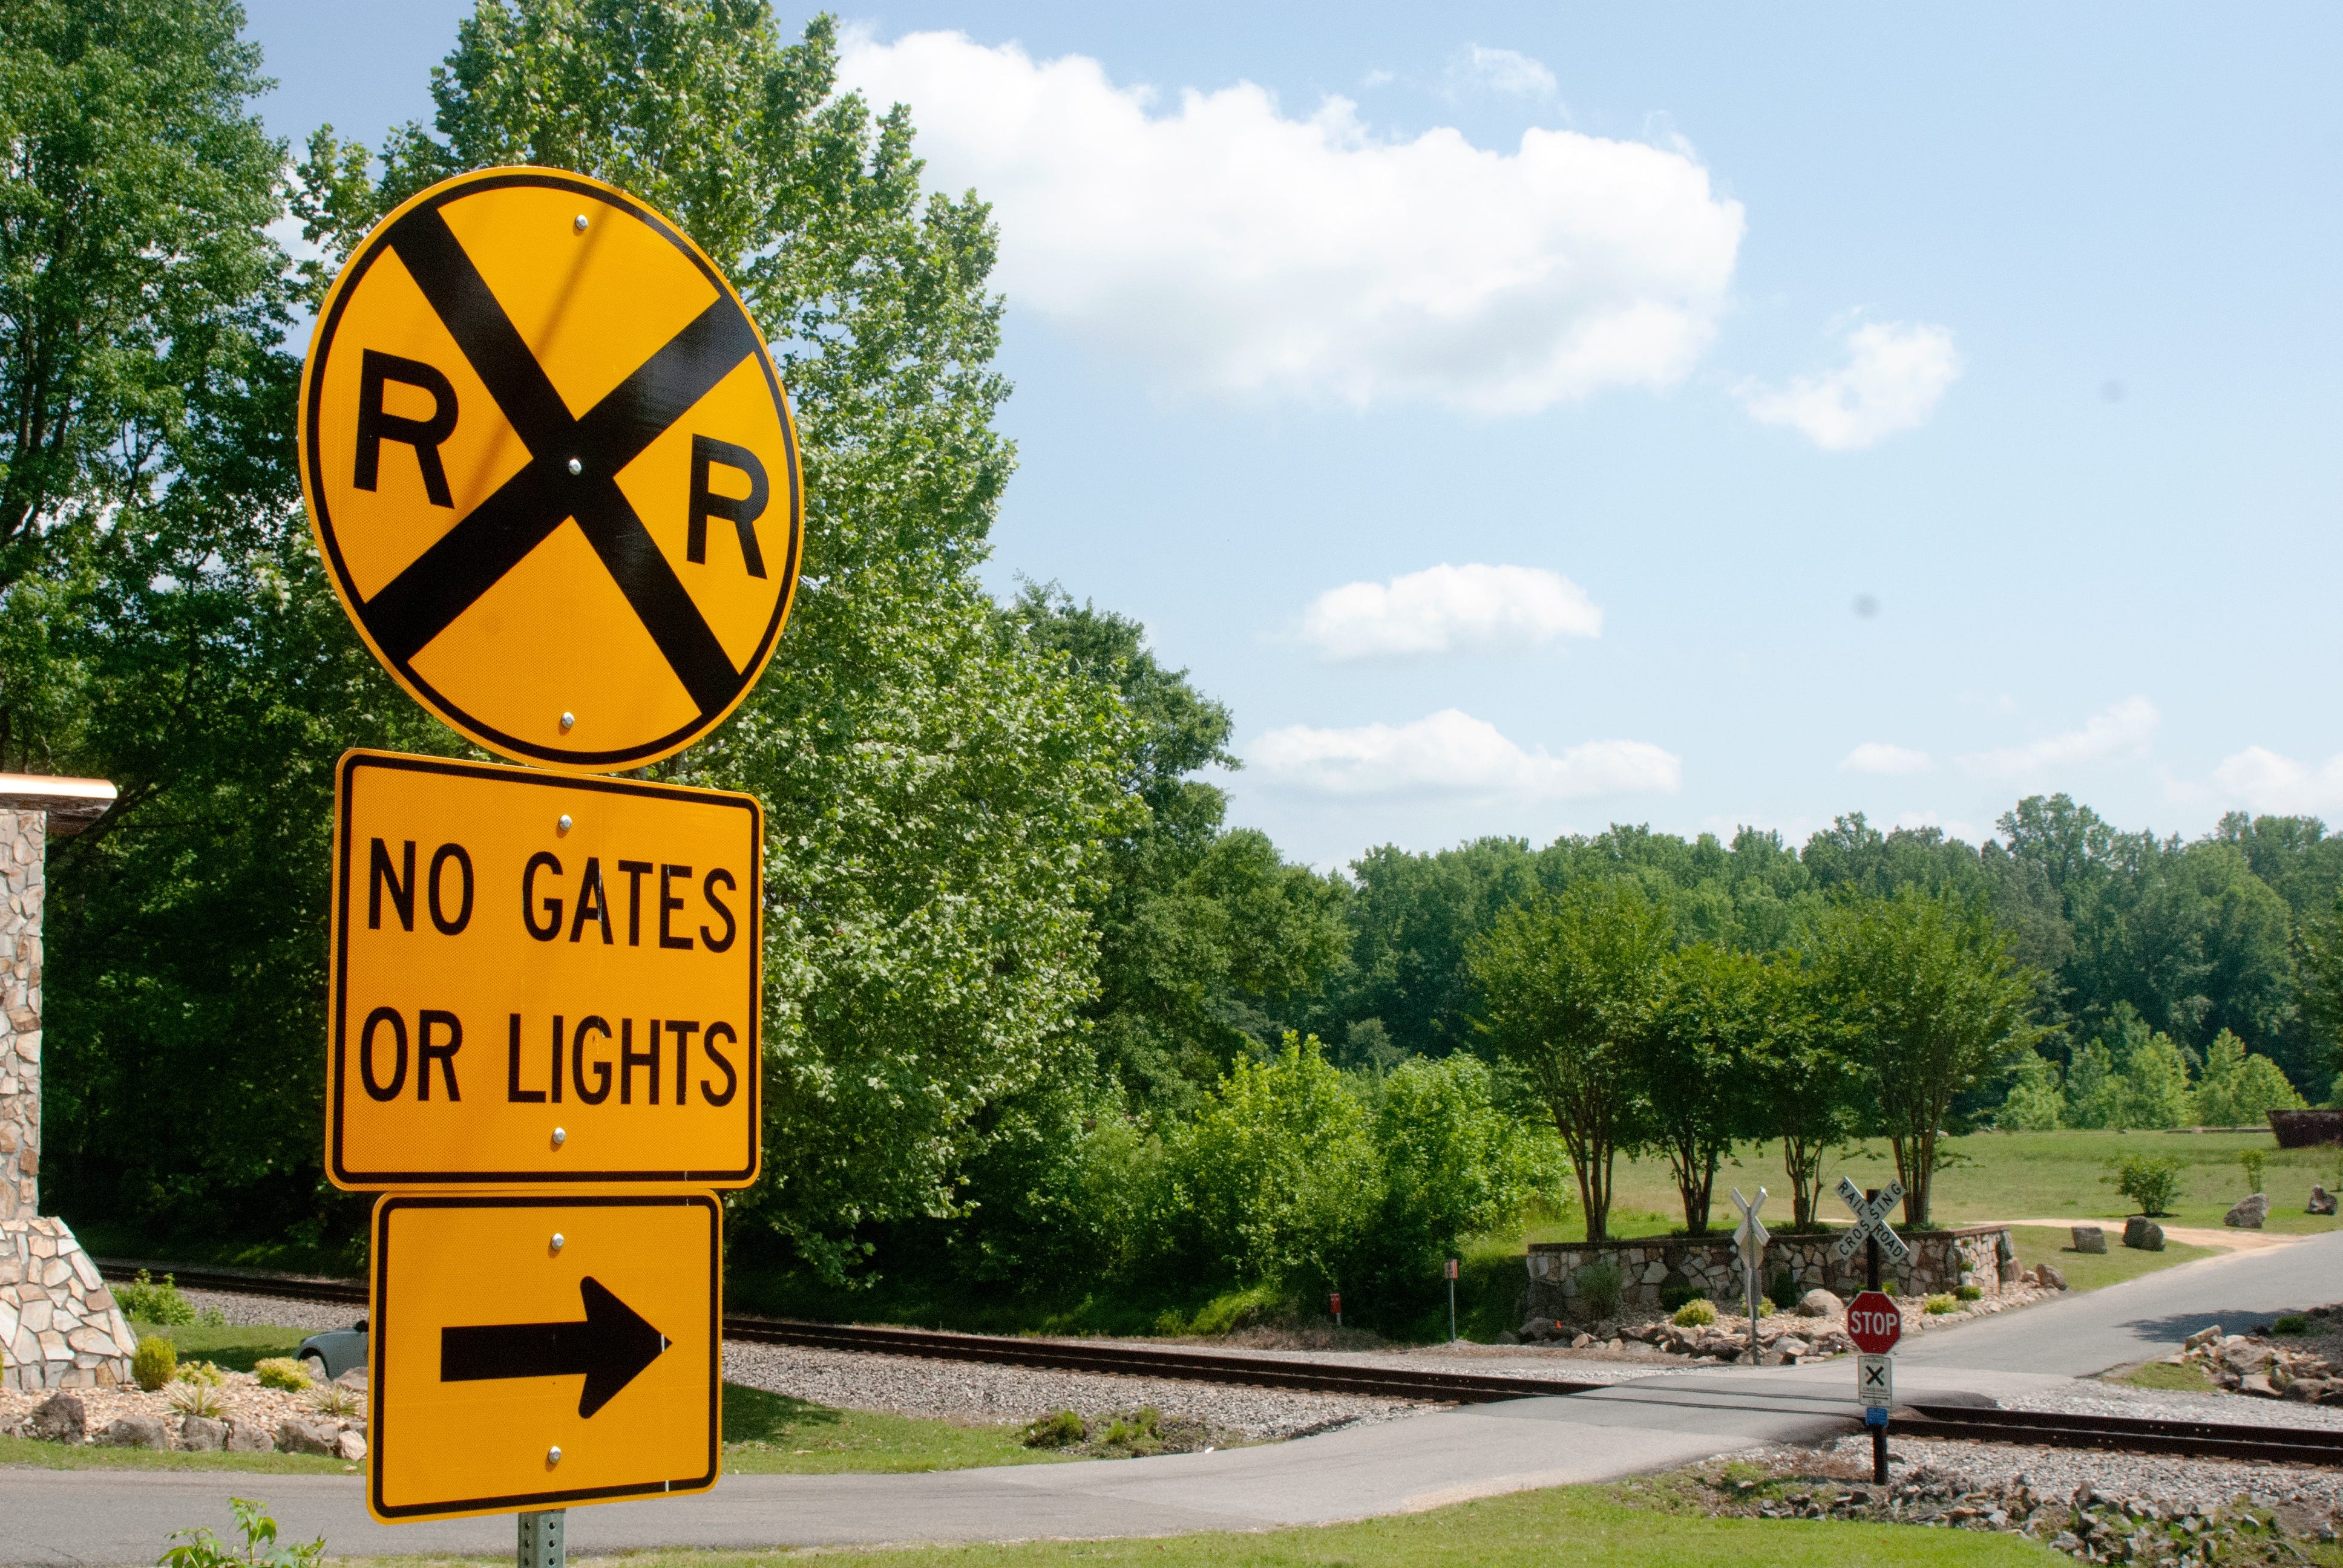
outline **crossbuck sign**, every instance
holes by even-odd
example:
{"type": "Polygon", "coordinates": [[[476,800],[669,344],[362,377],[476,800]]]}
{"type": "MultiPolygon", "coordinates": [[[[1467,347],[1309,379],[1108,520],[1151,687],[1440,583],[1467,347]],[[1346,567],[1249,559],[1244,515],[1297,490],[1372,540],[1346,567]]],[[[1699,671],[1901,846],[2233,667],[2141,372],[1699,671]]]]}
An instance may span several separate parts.
{"type": "Polygon", "coordinates": [[[1850,1180],[1843,1177],[1836,1192],[1855,1215],[1855,1224],[1835,1244],[1834,1254],[1842,1262],[1855,1256],[1869,1240],[1878,1241],[1884,1258],[1900,1263],[1909,1257],[1909,1249],[1888,1222],[1886,1217],[1905,1193],[1900,1181],[1892,1181],[1871,1201],[1850,1180]]]}
{"type": "Polygon", "coordinates": [[[1744,1216],[1733,1233],[1733,1238],[1745,1269],[1754,1271],[1761,1266],[1770,1233],[1757,1215],[1768,1195],[1762,1185],[1754,1201],[1744,1197],[1737,1188],[1730,1190],[1732,1199],[1744,1216]]]}

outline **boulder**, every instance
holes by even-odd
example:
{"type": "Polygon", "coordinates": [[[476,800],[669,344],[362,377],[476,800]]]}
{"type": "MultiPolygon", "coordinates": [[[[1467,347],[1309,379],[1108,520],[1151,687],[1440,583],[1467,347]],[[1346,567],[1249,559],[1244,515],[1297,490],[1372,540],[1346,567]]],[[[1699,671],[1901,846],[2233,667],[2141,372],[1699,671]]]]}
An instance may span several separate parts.
{"type": "Polygon", "coordinates": [[[70,1392],[55,1395],[34,1411],[28,1424],[30,1435],[45,1441],[78,1443],[85,1439],[87,1429],[86,1412],[82,1401],[70,1392]]]}
{"type": "Polygon", "coordinates": [[[2334,1385],[2328,1380],[2305,1377],[2289,1380],[2285,1388],[2284,1396],[2288,1401],[2318,1404],[2334,1385]]]}
{"type": "Polygon", "coordinates": [[[1593,1333],[1580,1331],[1572,1340],[1570,1348],[1574,1350],[1584,1349],[1595,1342],[1593,1333]]]}
{"type": "Polygon", "coordinates": [[[355,1431],[344,1431],[339,1436],[337,1442],[338,1456],[346,1461],[354,1462],[365,1459],[367,1452],[367,1439],[361,1432],[355,1431]]]}
{"type": "Polygon", "coordinates": [[[1518,1331],[1520,1339],[1525,1342],[1537,1342],[1552,1337],[1557,1326],[1554,1319],[1543,1317],[1534,1317],[1525,1322],[1518,1331]]]}
{"type": "Polygon", "coordinates": [[[1845,1303],[1836,1294],[1825,1289],[1816,1288],[1806,1292],[1799,1301],[1795,1311],[1799,1317],[1820,1318],[1844,1313],[1845,1303]]]}
{"type": "Polygon", "coordinates": [[[2162,1228],[2142,1215],[2133,1215],[2127,1220],[2123,1244],[2129,1248],[2157,1251],[2164,1251],[2165,1238],[2162,1228]]]}
{"type": "Polygon", "coordinates": [[[2253,1193],[2232,1206],[2224,1216],[2224,1224],[2235,1228],[2262,1229],[2269,1210],[2269,1201],[2267,1193],[2253,1193]]]}
{"type": "Polygon", "coordinates": [[[335,1385],[364,1393],[368,1388],[368,1372],[365,1366],[354,1366],[334,1380],[335,1385]]]}
{"type": "Polygon", "coordinates": [[[2317,1215],[2334,1215],[2338,1213],[2338,1196],[2328,1191],[2321,1185],[2314,1184],[2306,1210],[2307,1213],[2317,1215]]]}
{"type": "Polygon", "coordinates": [[[281,1451],[338,1457],[340,1432],[330,1424],[292,1416],[278,1421],[275,1434],[277,1445],[281,1451]]]}
{"type": "Polygon", "coordinates": [[[226,1422],[192,1414],[183,1418],[178,1442],[182,1449],[191,1452],[216,1452],[225,1449],[228,1429],[226,1422]]]}
{"type": "Polygon", "coordinates": [[[2216,1343],[2225,1338],[2221,1325],[2215,1324],[2192,1333],[2183,1341],[2184,1351],[2192,1351],[2207,1344],[2216,1343]]]}
{"type": "Polygon", "coordinates": [[[105,1446],[168,1451],[172,1445],[168,1431],[162,1420],[155,1417],[132,1415],[116,1419],[106,1427],[97,1441],[105,1446]]]}
{"type": "Polygon", "coordinates": [[[2065,1291],[2070,1287],[2063,1273],[2056,1265],[2046,1262],[2037,1266],[2035,1271],[2036,1282],[2046,1288],[2065,1291]]]}
{"type": "Polygon", "coordinates": [[[225,1450],[231,1452],[274,1452],[277,1445],[267,1428],[241,1418],[231,1418],[226,1423],[225,1450]]]}
{"type": "Polygon", "coordinates": [[[2070,1230],[2073,1250],[2086,1253],[2105,1253],[2108,1249],[2103,1228],[2094,1225],[2075,1225],[2070,1230]]]}
{"type": "Polygon", "coordinates": [[[2278,1398],[2278,1392],[2266,1374],[2251,1373],[2241,1377],[2237,1390],[2240,1393],[2263,1398],[2278,1398]]]}
{"type": "Polygon", "coordinates": [[[1805,1340],[1791,1335],[1779,1341],[1777,1348],[1785,1357],[1801,1357],[1813,1353],[1811,1345],[1805,1340]]]}

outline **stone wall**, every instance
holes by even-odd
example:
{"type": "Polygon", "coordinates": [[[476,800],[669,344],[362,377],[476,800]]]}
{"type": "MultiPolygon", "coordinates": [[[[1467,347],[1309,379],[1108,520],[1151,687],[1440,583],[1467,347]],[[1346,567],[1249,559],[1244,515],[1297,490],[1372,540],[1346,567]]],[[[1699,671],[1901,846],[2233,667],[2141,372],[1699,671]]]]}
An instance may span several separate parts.
{"type": "MultiPolygon", "coordinates": [[[[1529,1284],[1523,1318],[1546,1317],[1567,1322],[1583,1321],[1578,1302],[1580,1273],[1597,1263],[1607,1263],[1620,1271],[1627,1310],[1657,1311],[1669,1287],[1704,1290],[1710,1299],[1726,1306],[1742,1299],[1743,1284],[1737,1252],[1727,1236],[1716,1239],[1654,1238],[1602,1243],[1537,1243],[1527,1249],[1529,1284]]],[[[1963,1282],[1976,1285],[1990,1297],[2016,1282],[2018,1269],[2009,1231],[1997,1226],[1906,1233],[1912,1254],[1906,1264],[1883,1266],[1883,1285],[1897,1295],[1948,1292],[1963,1282]]],[[[1831,1254],[1840,1231],[1804,1236],[1775,1235],[1767,1247],[1762,1278],[1767,1283],[1787,1268],[1801,1292],[1819,1286],[1846,1297],[1865,1285],[1863,1256],[1841,1263],[1831,1254]]]]}
{"type": "Polygon", "coordinates": [[[0,809],[0,1223],[36,1215],[40,1107],[42,919],[46,819],[44,812],[0,809]]]}

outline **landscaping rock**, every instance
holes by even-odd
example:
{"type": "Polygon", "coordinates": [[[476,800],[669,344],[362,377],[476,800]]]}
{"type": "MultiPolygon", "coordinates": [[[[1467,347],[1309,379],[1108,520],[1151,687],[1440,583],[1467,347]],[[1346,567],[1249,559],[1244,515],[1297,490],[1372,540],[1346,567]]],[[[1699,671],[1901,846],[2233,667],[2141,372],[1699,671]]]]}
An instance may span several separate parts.
{"type": "Polygon", "coordinates": [[[2328,1191],[2321,1185],[2314,1184],[2305,1212],[2315,1215],[2334,1215],[2338,1213],[2338,1196],[2328,1191]]]}
{"type": "Polygon", "coordinates": [[[1583,1349],[1595,1342],[1594,1334],[1582,1331],[1574,1336],[1571,1342],[1570,1348],[1574,1350],[1583,1349]]]}
{"type": "Polygon", "coordinates": [[[284,1452],[308,1453],[327,1456],[338,1456],[340,1433],[331,1425],[288,1416],[277,1423],[275,1435],[277,1447],[284,1452]]]}
{"type": "Polygon", "coordinates": [[[105,1446],[168,1451],[172,1445],[167,1429],[160,1419],[147,1416],[125,1416],[113,1421],[100,1435],[98,1442],[105,1446]]]}
{"type": "Polygon", "coordinates": [[[2278,1398],[2278,1392],[2268,1376],[2261,1373],[2249,1373],[2240,1379],[2237,1392],[2266,1398],[2278,1398]]]}
{"type": "Polygon", "coordinates": [[[270,1452],[276,1451],[276,1443],[267,1429],[255,1422],[240,1419],[231,1419],[226,1422],[226,1451],[233,1452],[270,1452]]]}
{"type": "Polygon", "coordinates": [[[215,1419],[188,1414],[182,1422],[179,1441],[180,1448],[191,1452],[217,1452],[225,1449],[228,1432],[227,1422],[215,1419]]]}
{"type": "Polygon", "coordinates": [[[1779,1341],[1776,1347],[1784,1357],[1803,1357],[1813,1353],[1811,1345],[1807,1341],[1795,1336],[1786,1336],[1779,1341]]]}
{"type": "Polygon", "coordinates": [[[2162,1228],[2142,1215],[2133,1215],[2127,1220],[2123,1244],[2129,1248],[2157,1251],[2164,1251],[2165,1236],[2162,1228]]]}
{"type": "Polygon", "coordinates": [[[2105,1253],[2108,1249],[2103,1228],[2094,1225],[2075,1225],[2070,1231],[2074,1251],[2085,1253],[2105,1253]]]}
{"type": "Polygon", "coordinates": [[[86,1434],[86,1412],[82,1401],[70,1392],[55,1395],[35,1410],[29,1423],[31,1436],[46,1441],[76,1443],[83,1442],[86,1434]]]}
{"type": "Polygon", "coordinates": [[[1534,1317],[1525,1322],[1519,1330],[1519,1338],[1526,1342],[1537,1342],[1552,1337],[1558,1325],[1552,1318],[1534,1317]]]}
{"type": "MultiPolygon", "coordinates": [[[[2070,1288],[2062,1271],[2054,1264],[2044,1262],[2034,1271],[2036,1282],[2043,1287],[2063,1291],[2070,1288]]],[[[2104,1251],[2104,1235],[2101,1239],[2101,1250],[2104,1251]]]]}
{"type": "Polygon", "coordinates": [[[364,1435],[355,1431],[345,1431],[339,1436],[337,1446],[338,1456],[345,1461],[354,1462],[364,1459],[367,1452],[367,1441],[364,1435]]]}
{"type": "Polygon", "coordinates": [[[2184,1341],[2183,1351],[2194,1351],[2202,1346],[2217,1342],[2225,1337],[2221,1325],[2214,1324],[2189,1335],[2184,1341]]]}
{"type": "Polygon", "coordinates": [[[2266,1193],[2253,1193],[2233,1205],[2224,1216],[2224,1225],[2237,1228],[2262,1229],[2268,1212],[2270,1201],[2266,1193]]]}
{"type": "Polygon", "coordinates": [[[1845,1311],[1843,1300],[1828,1290],[1817,1288],[1807,1292],[1800,1300],[1795,1309],[1796,1315],[1808,1318],[1823,1318],[1841,1314],[1845,1311]]]}

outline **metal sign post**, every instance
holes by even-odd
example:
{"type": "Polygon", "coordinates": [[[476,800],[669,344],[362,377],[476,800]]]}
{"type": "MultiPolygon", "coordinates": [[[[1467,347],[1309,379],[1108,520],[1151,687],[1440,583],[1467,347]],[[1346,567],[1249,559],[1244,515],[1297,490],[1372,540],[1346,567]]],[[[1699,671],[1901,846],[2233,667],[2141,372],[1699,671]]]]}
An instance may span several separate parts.
{"type": "Polygon", "coordinates": [[[1448,1288],[1452,1343],[1457,1339],[1455,1292],[1459,1267],[1458,1259],[1446,1260],[1444,1271],[1448,1288]]]}
{"type": "MultiPolygon", "coordinates": [[[[1900,1262],[1909,1258],[1909,1249],[1885,1218],[1905,1192],[1900,1181],[1891,1181],[1885,1189],[1862,1191],[1843,1176],[1836,1192],[1854,1214],[1855,1224],[1834,1247],[1835,1255],[1842,1261],[1851,1258],[1856,1246],[1864,1247],[1866,1260],[1866,1290],[1875,1292],[1881,1289],[1883,1251],[1900,1262]]],[[[1886,1429],[1890,1406],[1885,1397],[1875,1405],[1867,1402],[1874,1383],[1859,1364],[1859,1392],[1866,1398],[1865,1421],[1872,1434],[1875,1485],[1887,1482],[1886,1429]]],[[[1884,1394],[1892,1390],[1892,1370],[1882,1372],[1877,1382],[1884,1394]]]]}
{"type": "Polygon", "coordinates": [[[1765,1249],[1771,1235],[1757,1216],[1769,1193],[1762,1185],[1754,1202],[1744,1196],[1737,1188],[1731,1189],[1731,1196],[1743,1216],[1733,1235],[1743,1265],[1749,1323],[1749,1357],[1752,1365],[1759,1364],[1760,1355],[1758,1329],[1760,1285],[1765,1249]]]}

